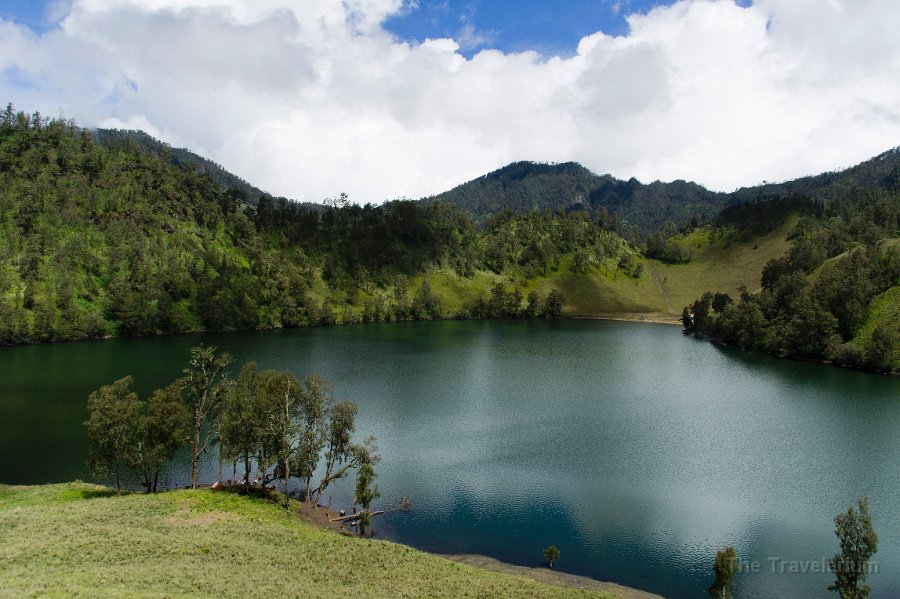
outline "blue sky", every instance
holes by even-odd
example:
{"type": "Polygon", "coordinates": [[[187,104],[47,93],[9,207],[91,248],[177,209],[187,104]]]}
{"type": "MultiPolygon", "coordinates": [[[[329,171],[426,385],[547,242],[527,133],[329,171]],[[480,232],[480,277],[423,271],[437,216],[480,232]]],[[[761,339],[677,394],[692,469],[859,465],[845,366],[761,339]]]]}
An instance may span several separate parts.
{"type": "MultiPolygon", "coordinates": [[[[401,14],[389,17],[384,24],[384,28],[401,40],[419,42],[429,38],[454,38],[461,44],[460,54],[470,57],[480,49],[491,48],[509,52],[533,50],[545,55],[572,55],[581,38],[599,31],[612,35],[624,35],[628,33],[627,15],[647,12],[660,5],[672,5],[676,0],[561,0],[555,3],[544,0],[418,0],[401,14]]],[[[48,0],[0,0],[0,17],[24,24],[36,31],[43,32],[53,27],[55,17],[63,14],[68,2],[48,0]]],[[[747,5],[751,0],[740,0],[738,4],[747,5]]]]}
{"type": "Polygon", "coordinates": [[[50,17],[52,16],[52,8],[58,4],[45,0],[0,0],[0,18],[3,18],[27,25],[32,29],[38,31],[43,31],[49,28],[52,24],[50,17]]]}
{"type": "Polygon", "coordinates": [[[406,14],[389,18],[385,24],[386,28],[400,38],[422,41],[426,38],[452,37],[461,43],[463,55],[469,55],[481,48],[494,48],[509,52],[532,50],[548,55],[572,55],[581,38],[599,31],[612,35],[625,35],[628,29],[626,15],[633,13],[644,13],[659,5],[671,5],[674,0],[562,0],[556,3],[543,0],[419,0],[418,9],[409,10],[406,14]]]}

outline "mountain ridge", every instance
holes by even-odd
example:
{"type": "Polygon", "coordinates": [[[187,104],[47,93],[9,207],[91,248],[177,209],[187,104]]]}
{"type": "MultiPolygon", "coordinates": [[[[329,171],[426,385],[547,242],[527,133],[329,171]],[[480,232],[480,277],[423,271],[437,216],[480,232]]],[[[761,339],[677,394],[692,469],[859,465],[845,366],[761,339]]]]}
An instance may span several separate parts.
{"type": "Polygon", "coordinates": [[[682,228],[696,222],[711,222],[725,208],[750,201],[777,199],[800,195],[823,201],[831,201],[855,193],[900,188],[900,146],[848,168],[794,179],[779,183],[768,183],[740,188],[730,193],[710,191],[698,183],[681,179],[665,182],[658,180],[645,184],[633,177],[627,180],[618,179],[608,174],[596,174],[577,162],[545,163],[526,161],[514,162],[444,192],[422,199],[423,203],[447,202],[461,208],[480,221],[503,209],[518,211],[533,209],[569,210],[584,209],[597,216],[604,210],[610,215],[615,213],[626,229],[631,228],[644,235],[659,230],[667,220],[682,228]]]}

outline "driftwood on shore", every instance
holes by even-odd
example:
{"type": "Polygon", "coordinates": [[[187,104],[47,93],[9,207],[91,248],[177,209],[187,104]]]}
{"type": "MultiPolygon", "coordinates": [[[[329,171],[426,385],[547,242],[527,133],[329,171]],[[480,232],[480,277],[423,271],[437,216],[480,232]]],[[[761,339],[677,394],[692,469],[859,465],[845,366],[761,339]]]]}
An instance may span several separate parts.
{"type": "Polygon", "coordinates": [[[383,510],[373,512],[363,511],[348,515],[331,518],[330,517],[329,521],[334,522],[338,521],[343,522],[348,522],[362,518],[363,515],[367,514],[372,517],[384,514],[386,512],[383,510]]]}

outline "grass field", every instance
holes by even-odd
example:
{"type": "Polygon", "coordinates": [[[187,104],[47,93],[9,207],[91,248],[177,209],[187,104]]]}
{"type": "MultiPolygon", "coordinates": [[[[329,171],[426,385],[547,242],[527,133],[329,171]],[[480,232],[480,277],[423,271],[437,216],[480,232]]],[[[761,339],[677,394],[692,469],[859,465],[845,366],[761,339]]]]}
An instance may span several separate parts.
{"type": "Polygon", "coordinates": [[[669,264],[642,258],[643,269],[639,278],[633,278],[613,269],[595,268],[583,275],[577,275],[572,272],[570,257],[563,261],[559,270],[547,279],[537,281],[533,286],[547,292],[551,286],[559,289],[566,298],[564,314],[570,316],[640,317],[641,313],[653,318],[676,320],[683,307],[691,303],[706,291],[724,291],[735,297],[741,284],[753,291],[758,289],[763,268],[769,260],[783,256],[791,246],[787,238],[798,218],[792,217],[777,229],[766,235],[747,242],[711,241],[703,229],[694,233],[686,240],[694,253],[689,263],[683,264],[669,264]]]}
{"type": "Polygon", "coordinates": [[[615,597],[607,594],[553,586],[524,578],[465,565],[389,542],[348,537],[304,521],[269,502],[224,492],[179,490],[154,495],[136,494],[114,496],[109,489],[80,483],[28,487],[0,486],[0,597],[46,596],[51,597],[373,597],[615,597]]]}

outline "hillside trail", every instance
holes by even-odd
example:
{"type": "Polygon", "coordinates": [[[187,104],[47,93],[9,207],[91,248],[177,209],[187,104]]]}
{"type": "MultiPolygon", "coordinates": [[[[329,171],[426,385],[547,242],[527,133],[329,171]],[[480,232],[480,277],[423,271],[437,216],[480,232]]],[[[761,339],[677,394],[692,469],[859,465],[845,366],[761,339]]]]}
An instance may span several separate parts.
{"type": "Polygon", "coordinates": [[[648,260],[647,264],[652,277],[666,304],[669,313],[674,314],[668,295],[663,283],[660,279],[658,274],[654,268],[652,260],[648,260]]]}

